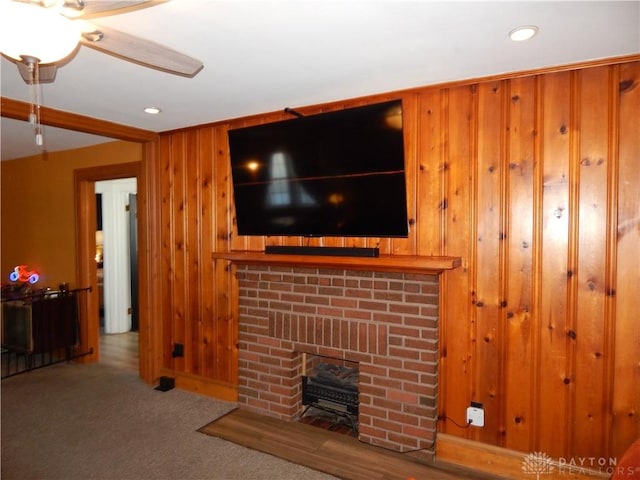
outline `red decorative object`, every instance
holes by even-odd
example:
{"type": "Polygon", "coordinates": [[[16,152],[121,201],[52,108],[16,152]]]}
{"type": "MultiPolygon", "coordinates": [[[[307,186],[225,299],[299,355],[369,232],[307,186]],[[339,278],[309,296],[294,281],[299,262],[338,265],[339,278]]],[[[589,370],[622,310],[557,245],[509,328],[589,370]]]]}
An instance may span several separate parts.
{"type": "Polygon", "coordinates": [[[13,282],[18,282],[34,284],[39,280],[39,273],[34,270],[29,270],[26,265],[20,265],[15,267],[13,271],[9,275],[9,279],[13,282]]]}

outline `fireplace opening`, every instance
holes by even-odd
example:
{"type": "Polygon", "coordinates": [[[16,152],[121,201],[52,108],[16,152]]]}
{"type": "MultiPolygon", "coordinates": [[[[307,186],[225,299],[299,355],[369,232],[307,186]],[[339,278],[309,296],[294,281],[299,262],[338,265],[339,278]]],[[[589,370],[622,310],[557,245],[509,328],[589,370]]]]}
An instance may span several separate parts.
{"type": "Polygon", "coordinates": [[[358,372],[357,364],[353,366],[341,365],[323,361],[318,361],[308,372],[302,376],[302,405],[306,407],[300,418],[306,418],[305,423],[315,424],[333,430],[339,430],[341,426],[347,425],[350,429],[353,436],[358,437],[358,415],[359,411],[358,372]]]}

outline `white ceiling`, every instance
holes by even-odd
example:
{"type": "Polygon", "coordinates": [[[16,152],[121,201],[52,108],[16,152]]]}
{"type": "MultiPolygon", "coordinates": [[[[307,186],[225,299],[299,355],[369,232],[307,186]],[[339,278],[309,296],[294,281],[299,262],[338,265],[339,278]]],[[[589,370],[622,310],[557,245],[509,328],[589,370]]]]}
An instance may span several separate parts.
{"type": "MultiPolygon", "coordinates": [[[[511,1],[303,0],[173,0],[147,9],[103,18],[95,22],[161,43],[201,60],[205,68],[192,79],[155,71],[82,47],[70,62],[59,69],[54,83],[43,85],[43,105],[54,108],[158,132],[254,114],[457,80],[640,53],[640,1],[511,1]],[[507,37],[510,30],[525,23],[539,26],[539,35],[526,42],[513,42],[507,37]],[[154,116],[143,113],[144,106],[159,106],[163,113],[154,116]]],[[[75,148],[110,139],[45,127],[45,146],[36,148],[31,127],[23,122],[1,118],[1,159],[12,159],[47,151],[75,148]]],[[[29,102],[29,90],[12,63],[2,57],[0,95],[29,102]]]]}

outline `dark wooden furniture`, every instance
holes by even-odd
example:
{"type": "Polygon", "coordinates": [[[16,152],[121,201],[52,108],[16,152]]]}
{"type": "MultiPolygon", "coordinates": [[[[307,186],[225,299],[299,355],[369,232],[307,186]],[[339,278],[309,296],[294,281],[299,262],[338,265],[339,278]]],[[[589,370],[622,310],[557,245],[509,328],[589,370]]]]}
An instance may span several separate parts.
{"type": "Polygon", "coordinates": [[[55,295],[45,295],[38,297],[29,297],[23,299],[3,302],[2,329],[2,346],[7,349],[31,353],[41,353],[70,347],[76,344],[78,339],[78,313],[76,296],[73,292],[55,295]]]}

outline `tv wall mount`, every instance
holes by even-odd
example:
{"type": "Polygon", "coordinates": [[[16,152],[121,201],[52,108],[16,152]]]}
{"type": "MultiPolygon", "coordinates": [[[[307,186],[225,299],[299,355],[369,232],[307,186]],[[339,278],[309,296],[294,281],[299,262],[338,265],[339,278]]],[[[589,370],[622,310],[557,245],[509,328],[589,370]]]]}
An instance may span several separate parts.
{"type": "Polygon", "coordinates": [[[287,106],[284,110],[285,113],[293,115],[299,118],[304,116],[303,114],[295,110],[288,107],[287,106]]]}

